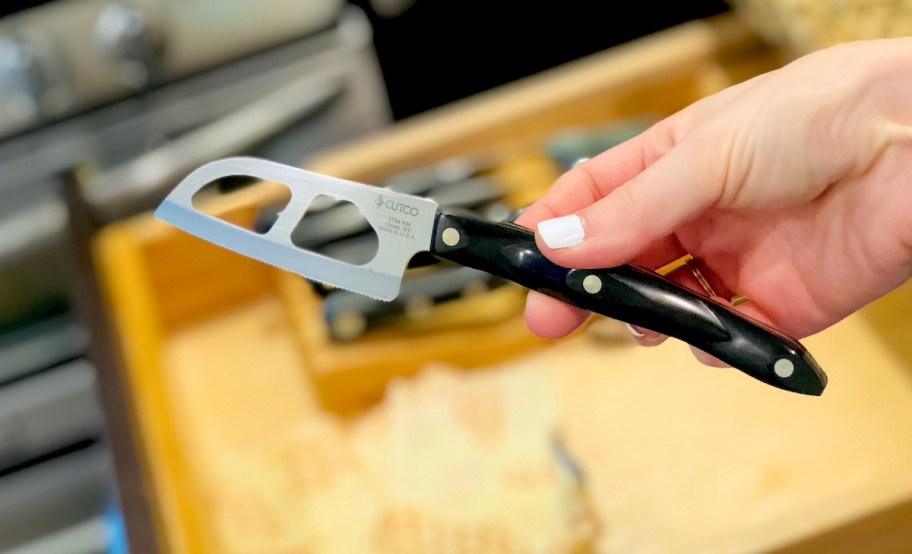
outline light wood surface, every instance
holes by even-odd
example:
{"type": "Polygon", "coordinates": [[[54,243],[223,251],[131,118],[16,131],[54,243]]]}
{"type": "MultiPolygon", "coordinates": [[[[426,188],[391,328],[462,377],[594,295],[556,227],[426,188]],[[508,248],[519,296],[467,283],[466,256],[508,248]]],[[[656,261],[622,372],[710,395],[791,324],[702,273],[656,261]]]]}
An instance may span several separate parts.
{"type": "Polygon", "coordinates": [[[653,349],[599,347],[582,339],[558,346],[541,356],[550,361],[559,379],[569,446],[591,473],[591,485],[599,514],[608,522],[607,552],[732,552],[765,551],[906,499],[912,495],[912,396],[912,363],[896,356],[860,316],[856,316],[805,342],[829,373],[831,385],[820,399],[787,394],[763,386],[733,370],[702,367],[692,359],[685,345],[676,342],[653,349]]]}
{"type": "MultiPolygon", "coordinates": [[[[616,341],[604,343],[585,334],[510,361],[510,367],[530,363],[549,366],[558,385],[561,426],[568,448],[585,472],[587,490],[599,519],[605,526],[600,552],[764,552],[831,530],[912,499],[912,370],[908,361],[896,357],[859,314],[807,342],[832,378],[826,394],[819,398],[797,396],[772,389],[732,370],[702,367],[692,360],[684,344],[670,343],[655,349],[643,349],[616,341]]],[[[161,365],[145,378],[158,380],[166,398],[148,400],[173,425],[169,430],[175,449],[158,453],[173,474],[163,490],[182,497],[200,542],[190,542],[192,535],[172,536],[172,544],[188,543],[187,552],[208,551],[219,543],[205,516],[207,501],[232,484],[211,478],[219,459],[287,431],[319,409],[296,340],[285,322],[286,312],[278,296],[254,301],[173,334],[161,350],[161,365]]],[[[257,482],[258,475],[236,474],[237,483],[257,482]]],[[[181,529],[167,517],[171,532],[181,529]]]]}

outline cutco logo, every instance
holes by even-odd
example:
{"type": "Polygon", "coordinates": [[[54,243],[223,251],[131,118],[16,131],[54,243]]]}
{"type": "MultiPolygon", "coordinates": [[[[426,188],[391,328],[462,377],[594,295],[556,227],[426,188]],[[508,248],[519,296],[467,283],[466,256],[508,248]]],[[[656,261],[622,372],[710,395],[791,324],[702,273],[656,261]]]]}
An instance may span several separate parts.
{"type": "Polygon", "coordinates": [[[382,207],[390,211],[397,212],[413,216],[417,216],[419,212],[418,208],[407,204],[389,199],[384,199],[384,197],[378,195],[374,202],[378,209],[382,207]]]}

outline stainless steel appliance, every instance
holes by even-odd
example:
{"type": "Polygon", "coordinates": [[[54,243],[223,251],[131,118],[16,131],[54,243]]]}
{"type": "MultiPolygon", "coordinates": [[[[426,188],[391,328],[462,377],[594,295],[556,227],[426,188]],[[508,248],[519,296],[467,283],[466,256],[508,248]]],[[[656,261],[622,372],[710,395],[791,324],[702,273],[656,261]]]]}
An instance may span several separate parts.
{"type": "MultiPolygon", "coordinates": [[[[106,410],[125,419],[127,407],[114,386],[105,384],[95,345],[87,361],[87,342],[104,342],[97,332],[87,333],[72,317],[71,303],[76,271],[88,266],[86,244],[73,242],[71,224],[86,219],[86,213],[70,212],[61,189],[62,176],[78,172],[85,186],[81,193],[95,223],[119,219],[154,207],[183,173],[206,159],[241,152],[299,164],[311,153],[384,126],[392,121],[386,90],[373,48],[371,23],[359,9],[341,0],[50,0],[30,1],[30,6],[0,20],[0,397],[8,401],[0,419],[0,490],[10,506],[0,505],[8,524],[0,532],[0,550],[15,546],[29,552],[62,542],[74,546],[77,534],[93,544],[99,539],[100,511],[110,503],[115,482],[104,446],[106,437],[122,434],[125,422],[108,420],[104,436],[93,389],[97,381],[106,410]]],[[[130,482],[138,470],[128,440],[111,445],[120,498],[145,503],[141,484],[130,482]]],[[[137,550],[153,548],[142,530],[131,537],[137,550]]],[[[130,522],[143,519],[143,509],[123,504],[130,522]]]]}
{"type": "Polygon", "coordinates": [[[310,35],[333,24],[344,5],[343,0],[309,0],[305,2],[289,2],[281,0],[59,0],[48,2],[0,20],[0,91],[4,92],[0,105],[0,137],[120,99],[134,95],[137,91],[160,85],[228,63],[265,48],[310,35]]]}
{"type": "Polygon", "coordinates": [[[361,12],[336,0],[314,0],[307,2],[267,1],[161,0],[124,3],[92,0],[58,0],[0,21],[0,114],[0,172],[0,331],[18,323],[67,310],[67,269],[64,231],[67,215],[55,186],[61,172],[81,167],[98,173],[89,187],[91,199],[101,218],[112,219],[150,208],[160,197],[158,190],[172,184],[188,164],[230,153],[250,153],[296,164],[311,152],[376,129],[392,121],[383,81],[374,53],[369,22],[361,12]],[[128,22],[110,23],[109,19],[134,18],[131,37],[146,46],[125,46],[108,35],[128,22]],[[25,42],[35,40],[34,54],[22,54],[25,42]],[[122,55],[113,55],[114,43],[121,44],[122,55]],[[28,64],[2,59],[30,58],[28,64]]]}

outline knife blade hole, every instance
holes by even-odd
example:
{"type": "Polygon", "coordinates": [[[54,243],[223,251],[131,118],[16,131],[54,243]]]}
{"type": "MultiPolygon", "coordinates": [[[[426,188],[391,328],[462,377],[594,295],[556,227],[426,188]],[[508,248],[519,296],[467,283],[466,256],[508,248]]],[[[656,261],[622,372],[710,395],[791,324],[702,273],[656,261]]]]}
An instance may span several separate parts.
{"type": "Polygon", "coordinates": [[[283,183],[262,180],[252,177],[240,175],[221,178],[207,184],[194,194],[191,201],[194,209],[218,219],[258,234],[264,234],[269,231],[275,222],[277,215],[287,206],[291,199],[290,189],[283,183]],[[251,205],[264,206],[258,209],[251,209],[251,205]]]}
{"type": "Polygon", "coordinates": [[[304,215],[292,232],[291,237],[292,243],[299,248],[320,254],[338,261],[354,265],[363,265],[371,261],[376,256],[379,246],[379,242],[376,231],[361,213],[359,208],[350,202],[323,195],[319,195],[312,201],[304,215]]]}

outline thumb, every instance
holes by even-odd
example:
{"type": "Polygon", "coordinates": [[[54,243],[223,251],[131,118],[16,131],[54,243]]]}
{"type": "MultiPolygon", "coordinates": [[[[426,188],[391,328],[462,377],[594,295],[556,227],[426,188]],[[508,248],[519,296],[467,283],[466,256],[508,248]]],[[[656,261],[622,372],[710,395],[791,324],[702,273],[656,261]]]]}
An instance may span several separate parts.
{"type": "Polygon", "coordinates": [[[546,256],[559,265],[578,268],[612,267],[628,262],[652,245],[671,234],[683,224],[697,217],[715,203],[723,191],[728,157],[720,154],[718,145],[705,140],[690,138],[672,148],[662,157],[626,183],[612,190],[607,196],[571,215],[540,221],[537,226],[536,240],[539,247],[546,256]]]}

